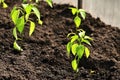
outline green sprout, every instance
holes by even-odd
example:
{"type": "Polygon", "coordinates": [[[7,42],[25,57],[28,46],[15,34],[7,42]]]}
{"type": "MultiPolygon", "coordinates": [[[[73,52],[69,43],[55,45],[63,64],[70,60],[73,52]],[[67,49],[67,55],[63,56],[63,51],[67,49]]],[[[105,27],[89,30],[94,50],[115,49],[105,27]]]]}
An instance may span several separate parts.
{"type": "Polygon", "coordinates": [[[73,15],[75,16],[74,21],[74,22],[76,26],[76,32],[72,32],[67,35],[68,38],[70,38],[70,41],[68,42],[66,48],[67,46],[67,53],[68,57],[69,57],[71,53],[73,53],[71,54],[75,57],[74,58],[71,63],[72,67],[74,71],[78,72],[78,67],[80,59],[83,57],[84,54],[86,58],[88,58],[90,54],[90,51],[87,46],[83,45],[86,44],[87,44],[91,46],[90,41],[93,40],[91,37],[87,36],[86,35],[84,30],[83,29],[79,29],[79,28],[81,24],[81,18],[79,16],[80,14],[82,18],[85,19],[86,15],[85,10],[81,9],[73,8],[72,7],[70,8],[73,15]]]}
{"type": "Polygon", "coordinates": [[[52,0],[46,0],[46,1],[51,8],[53,7],[52,2],[52,0]]]}
{"type": "Polygon", "coordinates": [[[32,4],[22,4],[22,7],[14,7],[12,10],[10,15],[13,22],[15,26],[13,29],[13,35],[15,39],[15,40],[13,45],[14,49],[21,51],[24,50],[17,44],[17,40],[21,40],[22,39],[18,38],[18,34],[17,36],[18,32],[21,34],[22,34],[25,26],[25,24],[29,23],[30,25],[29,32],[29,36],[31,36],[35,29],[35,22],[33,21],[32,20],[29,16],[32,14],[34,14],[38,17],[37,18],[38,23],[42,25],[42,22],[40,18],[40,13],[36,6],[32,4]]]}
{"type": "Polygon", "coordinates": [[[3,8],[7,8],[9,6],[3,1],[5,0],[0,0],[0,4],[1,4],[3,8]]]}

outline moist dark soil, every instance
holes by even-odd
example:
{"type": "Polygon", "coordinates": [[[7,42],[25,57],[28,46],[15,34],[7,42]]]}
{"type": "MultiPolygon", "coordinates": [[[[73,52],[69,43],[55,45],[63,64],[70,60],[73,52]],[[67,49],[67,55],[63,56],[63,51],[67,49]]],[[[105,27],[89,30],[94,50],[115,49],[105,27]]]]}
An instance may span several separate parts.
{"type": "Polygon", "coordinates": [[[75,26],[73,22],[73,17],[69,9],[67,9],[71,6],[67,4],[62,5],[56,4],[55,3],[53,8],[50,8],[45,2],[41,2],[38,8],[41,12],[41,19],[43,20],[43,24],[42,26],[37,24],[37,21],[36,24],[36,29],[32,36],[30,37],[28,36],[29,26],[26,25],[26,27],[23,34],[23,40],[19,41],[19,45],[25,50],[21,52],[19,52],[14,50],[13,48],[13,44],[14,38],[12,34],[12,30],[14,26],[12,21],[10,19],[9,15],[12,8],[15,3],[19,5],[19,3],[12,0],[8,0],[9,8],[5,9],[0,8],[0,80],[120,80],[120,29],[107,25],[98,18],[94,18],[89,14],[87,12],[87,16],[86,18],[82,23],[81,28],[85,30],[87,34],[87,35],[91,36],[94,40],[91,42],[92,46],[87,46],[90,48],[91,52],[90,57],[87,59],[83,57],[80,62],[79,67],[79,72],[77,73],[72,70],[71,65],[71,58],[66,57],[66,45],[68,41],[67,34],[72,31],[75,31],[75,26]]]}

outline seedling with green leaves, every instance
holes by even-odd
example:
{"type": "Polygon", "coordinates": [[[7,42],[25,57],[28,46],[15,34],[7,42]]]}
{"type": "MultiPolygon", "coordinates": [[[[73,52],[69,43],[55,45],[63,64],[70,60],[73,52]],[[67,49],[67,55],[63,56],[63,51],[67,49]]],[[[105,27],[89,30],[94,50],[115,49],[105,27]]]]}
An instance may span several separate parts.
{"type": "MultiPolygon", "coordinates": [[[[43,22],[42,22],[40,18],[41,18],[40,13],[37,7],[36,8],[36,3],[35,5],[36,2],[37,4],[39,0],[35,0],[35,2],[35,3],[30,3],[28,4],[22,4],[22,6],[20,7],[14,7],[12,10],[10,15],[13,22],[15,26],[13,29],[13,35],[15,39],[14,44],[13,45],[14,49],[21,51],[23,51],[23,49],[18,45],[17,41],[22,39],[18,38],[18,31],[20,35],[21,34],[22,34],[24,30],[25,24],[29,23],[30,27],[29,32],[29,36],[31,36],[35,29],[35,22],[33,21],[32,20],[29,16],[32,14],[35,14],[37,18],[38,23],[42,25],[43,22]]],[[[52,6],[52,0],[46,0],[46,1],[50,6],[51,8],[52,6]]],[[[28,0],[24,0],[23,1],[23,2],[27,2],[28,0]]],[[[33,0],[29,0],[30,1],[30,2],[33,0]]]]}
{"type": "Polygon", "coordinates": [[[5,2],[4,0],[0,0],[0,4],[1,4],[3,8],[7,8],[8,6],[5,2]]]}
{"type": "Polygon", "coordinates": [[[22,4],[22,7],[14,7],[13,10],[12,10],[10,15],[12,20],[13,21],[15,26],[13,30],[13,35],[15,39],[14,44],[14,49],[22,51],[22,48],[17,44],[17,40],[21,40],[22,39],[18,38],[18,34],[17,36],[18,32],[21,34],[22,34],[25,26],[25,24],[29,23],[30,24],[29,35],[30,36],[31,36],[35,29],[35,22],[33,21],[32,20],[29,16],[32,14],[34,14],[38,17],[37,18],[38,23],[42,25],[42,22],[40,18],[40,13],[36,6],[33,4],[22,4]]]}
{"type": "Polygon", "coordinates": [[[90,54],[90,51],[84,44],[92,45],[90,43],[90,41],[93,39],[91,38],[90,37],[85,35],[85,31],[83,29],[79,29],[79,28],[81,24],[81,18],[79,16],[80,14],[82,18],[85,19],[86,15],[85,10],[81,9],[73,8],[72,7],[70,8],[73,15],[75,16],[74,21],[74,22],[76,26],[76,32],[74,32],[70,33],[66,36],[70,38],[70,40],[67,44],[67,53],[69,54],[67,54],[69,57],[71,52],[72,54],[74,57],[74,58],[71,63],[72,67],[74,71],[78,71],[78,67],[80,59],[83,57],[84,54],[86,58],[88,58],[90,54]]]}

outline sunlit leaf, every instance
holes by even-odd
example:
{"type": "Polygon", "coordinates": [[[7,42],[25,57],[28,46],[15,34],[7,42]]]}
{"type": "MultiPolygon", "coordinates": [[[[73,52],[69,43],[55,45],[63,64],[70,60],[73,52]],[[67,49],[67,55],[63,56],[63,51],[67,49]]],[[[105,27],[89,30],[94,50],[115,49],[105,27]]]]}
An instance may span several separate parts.
{"type": "Polygon", "coordinates": [[[85,35],[85,31],[81,31],[83,32],[79,32],[79,35],[82,39],[85,35]]]}
{"type": "Polygon", "coordinates": [[[22,6],[25,10],[26,8],[29,4],[22,4],[22,6]]]}
{"type": "Polygon", "coordinates": [[[71,37],[71,43],[72,43],[78,39],[78,35],[75,35],[71,37]]]}
{"type": "Polygon", "coordinates": [[[18,38],[17,35],[17,31],[15,26],[13,29],[13,35],[17,41],[18,38]]]}
{"type": "Polygon", "coordinates": [[[88,48],[86,46],[85,48],[85,52],[86,58],[88,58],[90,54],[90,52],[88,48]]]}
{"type": "Polygon", "coordinates": [[[78,46],[77,42],[76,44],[73,44],[72,47],[72,51],[73,55],[76,55],[76,49],[78,46]]]}
{"type": "Polygon", "coordinates": [[[8,6],[4,1],[3,4],[3,8],[7,8],[8,6]]]}
{"type": "Polygon", "coordinates": [[[74,19],[74,22],[77,28],[79,28],[79,27],[81,23],[81,21],[80,17],[76,16],[74,19]]]}
{"type": "Polygon", "coordinates": [[[35,23],[31,21],[30,20],[30,25],[29,36],[31,36],[35,29],[35,23]]]}
{"type": "Polygon", "coordinates": [[[38,21],[38,22],[41,26],[43,23],[43,21],[39,20],[38,21]]]}
{"type": "Polygon", "coordinates": [[[67,56],[69,57],[71,49],[72,43],[70,42],[68,42],[66,47],[67,49],[67,56]]]}
{"type": "Polygon", "coordinates": [[[37,17],[38,19],[39,21],[40,19],[40,13],[38,9],[34,6],[33,5],[32,9],[37,17]]]}
{"type": "Polygon", "coordinates": [[[84,39],[93,40],[91,37],[87,36],[85,36],[84,39]]]}
{"type": "Polygon", "coordinates": [[[73,15],[75,15],[78,9],[76,8],[71,7],[68,9],[71,9],[73,15]]]}
{"type": "Polygon", "coordinates": [[[72,67],[74,71],[77,71],[78,63],[77,65],[77,60],[75,58],[71,63],[72,67]]]}
{"type": "Polygon", "coordinates": [[[30,14],[32,9],[32,5],[29,4],[28,6],[26,3],[26,6],[24,8],[27,14],[30,14]]]}
{"type": "Polygon", "coordinates": [[[23,32],[25,23],[24,16],[23,16],[19,18],[18,18],[16,26],[18,30],[20,33],[21,34],[23,32]]]}
{"type": "Polygon", "coordinates": [[[76,34],[74,33],[69,33],[67,36],[67,37],[74,36],[76,34]]]}
{"type": "Polygon", "coordinates": [[[52,2],[52,0],[46,0],[46,1],[50,7],[53,7],[52,2]]]}
{"type": "Polygon", "coordinates": [[[30,14],[26,14],[25,17],[26,21],[28,21],[29,17],[30,14]]]}
{"type": "Polygon", "coordinates": [[[14,49],[15,49],[19,51],[23,51],[23,49],[18,45],[16,41],[15,40],[13,45],[14,49]]]}
{"type": "Polygon", "coordinates": [[[17,20],[19,16],[20,11],[15,9],[14,9],[11,14],[12,22],[13,20],[14,24],[17,24],[17,20]]]}
{"type": "Polygon", "coordinates": [[[38,3],[39,0],[34,1],[37,3],[38,3]]]}
{"type": "Polygon", "coordinates": [[[83,19],[85,19],[86,15],[85,10],[81,9],[79,9],[79,11],[83,19]]]}
{"type": "Polygon", "coordinates": [[[90,40],[85,40],[85,39],[81,42],[83,42],[91,46],[90,42],[88,41],[90,40]]]}
{"type": "Polygon", "coordinates": [[[84,45],[79,45],[76,50],[77,51],[77,55],[79,59],[81,59],[84,53],[85,48],[84,45]]]}

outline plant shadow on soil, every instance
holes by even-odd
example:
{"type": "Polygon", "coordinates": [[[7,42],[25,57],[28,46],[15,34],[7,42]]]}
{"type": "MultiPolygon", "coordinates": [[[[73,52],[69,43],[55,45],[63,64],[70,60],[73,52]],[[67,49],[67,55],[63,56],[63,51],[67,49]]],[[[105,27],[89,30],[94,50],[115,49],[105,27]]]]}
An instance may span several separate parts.
{"type": "Polygon", "coordinates": [[[44,22],[42,26],[41,25],[37,25],[35,31],[31,37],[28,36],[28,33],[29,27],[26,27],[23,34],[23,40],[19,42],[19,43],[25,51],[21,52],[14,51],[12,46],[14,39],[12,35],[12,30],[14,25],[10,19],[9,14],[13,6],[8,1],[9,7],[10,8],[4,9],[0,8],[0,80],[120,80],[120,29],[116,28],[117,27],[112,27],[109,25],[104,24],[99,18],[95,19],[91,15],[87,13],[87,16],[84,22],[83,20],[82,23],[81,28],[85,30],[87,34],[87,35],[91,36],[94,40],[91,47],[88,47],[91,49],[91,53],[89,58],[87,59],[83,57],[81,60],[79,67],[79,72],[77,73],[74,72],[71,67],[71,59],[69,59],[66,55],[66,45],[68,41],[66,37],[68,33],[75,30],[73,20],[72,14],[68,8],[71,5],[63,4],[65,5],[54,4],[54,8],[50,8],[45,2],[41,2],[39,8],[41,12],[41,16],[43,21],[44,22]]]}

